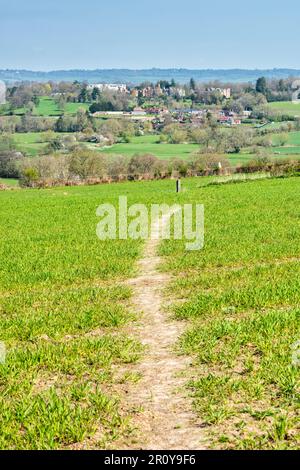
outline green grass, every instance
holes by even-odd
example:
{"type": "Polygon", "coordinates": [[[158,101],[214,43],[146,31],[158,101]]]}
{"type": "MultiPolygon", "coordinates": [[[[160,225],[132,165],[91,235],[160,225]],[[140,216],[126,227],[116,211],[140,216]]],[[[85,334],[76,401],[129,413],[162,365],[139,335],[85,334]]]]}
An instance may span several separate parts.
{"type": "MultiPolygon", "coordinates": [[[[0,365],[1,410],[0,419],[0,448],[43,449],[63,448],[81,442],[101,428],[102,434],[94,444],[101,448],[129,430],[126,416],[120,413],[118,400],[110,389],[116,381],[114,373],[119,366],[136,361],[141,352],[141,345],[122,331],[122,327],[131,322],[134,316],[129,306],[130,290],[120,282],[132,274],[133,264],[140,252],[140,243],[136,241],[99,241],[95,232],[98,220],[95,212],[98,205],[103,201],[115,204],[118,193],[131,193],[131,185],[127,184],[117,187],[69,188],[46,191],[21,191],[1,192],[0,217],[0,340],[5,342],[8,351],[5,365],[0,365]]],[[[136,193],[128,198],[133,201],[136,197],[136,193]]]]}
{"type": "MultiPolygon", "coordinates": [[[[27,133],[14,133],[12,136],[17,150],[30,156],[35,156],[39,155],[44,154],[47,146],[48,142],[45,138],[48,134],[45,132],[29,132],[27,133]]],[[[67,133],[53,133],[54,137],[63,137],[67,133]]]]}
{"type": "MultiPolygon", "coordinates": [[[[146,136],[133,137],[129,143],[123,143],[117,144],[104,148],[99,147],[97,144],[84,144],[89,148],[93,150],[100,151],[108,155],[121,154],[130,158],[135,154],[150,153],[162,159],[170,159],[175,158],[188,159],[195,153],[199,151],[200,146],[197,144],[163,144],[157,143],[160,137],[156,135],[144,135],[146,136]]],[[[44,153],[48,143],[44,141],[45,133],[28,132],[30,133],[17,133],[13,134],[13,138],[17,146],[17,150],[24,152],[30,156],[35,156],[44,153]]],[[[300,153],[300,131],[295,131],[288,134],[289,138],[288,143],[283,147],[273,147],[267,150],[270,157],[276,158],[276,154],[282,154],[285,156],[294,156],[300,153]]],[[[249,153],[249,149],[243,149],[239,154],[227,154],[223,156],[228,159],[231,165],[234,166],[245,163],[255,158],[254,154],[249,153]]],[[[274,134],[273,141],[276,145],[276,134],[274,134]]],[[[57,136],[65,135],[62,133],[56,133],[57,136]]]]}
{"type": "Polygon", "coordinates": [[[3,184],[10,187],[14,187],[18,186],[18,181],[17,179],[9,178],[0,178],[0,184],[3,184]]]}
{"type": "Polygon", "coordinates": [[[300,337],[300,212],[299,178],[254,180],[240,184],[210,185],[214,178],[182,179],[182,193],[175,195],[174,180],[38,190],[4,191],[0,193],[0,340],[5,342],[8,351],[6,364],[0,366],[0,448],[53,449],[79,445],[101,428],[102,434],[93,445],[102,449],[119,437],[126,437],[130,431],[128,417],[121,413],[122,404],[113,391],[119,382],[131,377],[117,378],[121,367],[135,363],[142,353],[141,345],[127,333],[136,317],[130,306],[131,291],[121,282],[134,274],[134,262],[141,254],[141,243],[137,241],[99,241],[95,234],[97,219],[94,211],[101,202],[117,203],[118,195],[127,195],[129,204],[158,202],[205,203],[205,247],[200,251],[186,252],[183,241],[165,241],[159,250],[165,259],[162,269],[174,274],[169,290],[175,301],[171,311],[176,318],[185,320],[183,333],[177,346],[180,353],[192,355],[194,365],[188,387],[193,396],[194,406],[213,446],[238,449],[299,448],[299,405],[300,369],[292,364],[291,347],[300,337]]]}
{"type": "Polygon", "coordinates": [[[178,197],[181,202],[196,202],[205,204],[205,245],[202,251],[186,252],[181,241],[170,241],[163,244],[160,252],[166,257],[165,269],[175,274],[175,279],[170,288],[170,294],[181,301],[172,308],[176,318],[188,321],[189,326],[178,346],[181,351],[194,357],[195,368],[189,386],[194,398],[194,406],[205,426],[209,437],[216,447],[240,449],[299,448],[299,407],[300,369],[292,364],[292,345],[300,339],[300,267],[299,179],[293,178],[287,180],[269,179],[245,183],[205,187],[194,181],[182,183],[188,189],[178,197]]]}
{"type": "MultiPolygon", "coordinates": [[[[288,139],[287,143],[283,146],[273,147],[272,150],[273,153],[278,153],[286,156],[287,155],[296,156],[294,155],[300,154],[300,131],[296,131],[288,133],[288,139]]],[[[274,145],[278,144],[278,137],[274,135],[273,139],[274,145]]]]}
{"type": "MultiPolygon", "coordinates": [[[[51,116],[59,116],[62,114],[75,114],[79,109],[83,109],[88,110],[90,103],[66,103],[63,109],[59,107],[54,98],[45,96],[39,98],[39,104],[34,109],[32,114],[35,116],[40,116],[44,117],[51,116]]],[[[15,110],[14,114],[21,115],[25,113],[25,108],[19,108],[15,110]]]]}
{"type": "Polygon", "coordinates": [[[285,102],[277,102],[269,103],[269,106],[272,110],[277,111],[283,114],[294,116],[300,116],[300,105],[299,103],[295,104],[292,102],[287,101],[285,102]]]}
{"type": "Polygon", "coordinates": [[[169,159],[177,157],[185,159],[190,156],[194,152],[199,150],[199,145],[195,144],[160,144],[158,143],[159,136],[155,135],[146,135],[139,137],[133,137],[130,143],[116,144],[101,151],[107,154],[121,154],[130,157],[138,153],[150,153],[162,159],[169,159]]]}
{"type": "Polygon", "coordinates": [[[46,134],[44,133],[28,132],[30,133],[17,133],[13,134],[13,140],[16,145],[16,149],[23,153],[25,153],[31,156],[35,156],[39,154],[43,153],[46,148],[47,144],[42,137],[46,134]]]}

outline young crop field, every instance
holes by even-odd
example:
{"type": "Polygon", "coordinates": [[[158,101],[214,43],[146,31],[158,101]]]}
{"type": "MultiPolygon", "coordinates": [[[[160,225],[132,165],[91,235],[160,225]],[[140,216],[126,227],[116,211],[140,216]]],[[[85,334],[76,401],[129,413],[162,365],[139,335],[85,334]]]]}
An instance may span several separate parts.
{"type": "Polygon", "coordinates": [[[159,253],[163,262],[159,271],[172,274],[172,280],[164,286],[166,300],[171,297],[173,304],[168,308],[173,319],[184,321],[173,357],[191,356],[193,362],[184,375],[187,392],[192,395],[194,410],[210,447],[227,448],[299,448],[299,387],[300,369],[292,363],[292,345],[300,339],[300,274],[299,270],[300,248],[299,180],[295,178],[254,180],[249,182],[210,185],[216,178],[182,179],[182,192],[176,195],[173,180],[37,190],[2,191],[0,209],[0,339],[7,347],[6,363],[0,365],[1,408],[0,421],[0,448],[37,449],[72,448],[106,448],[131,435],[133,410],[127,404],[123,388],[135,391],[140,379],[138,364],[147,359],[147,352],[134,332],[141,315],[134,306],[134,293],[126,280],[136,275],[136,262],[142,255],[143,242],[136,240],[117,240],[100,241],[96,236],[96,207],[103,202],[117,206],[118,195],[126,195],[129,203],[202,203],[205,208],[205,244],[203,250],[191,252],[185,250],[184,241],[172,240],[161,242],[159,253]]]}
{"type": "MultiPolygon", "coordinates": [[[[202,187],[195,181],[189,188],[189,200],[202,201],[205,207],[205,246],[201,252],[185,252],[182,242],[169,241],[162,244],[161,253],[165,258],[165,269],[177,275],[169,290],[169,294],[179,299],[172,310],[176,318],[188,321],[189,326],[181,338],[179,346],[180,350],[194,357],[194,370],[188,386],[194,398],[195,410],[204,422],[208,434],[217,448],[254,449],[274,448],[278,449],[299,448],[299,401],[300,369],[292,364],[292,347],[300,338],[300,285],[299,280],[300,236],[299,209],[300,205],[299,182],[297,178],[284,180],[270,179],[246,183],[202,187]]],[[[186,200],[186,194],[181,194],[181,201],[186,200]]]]}
{"type": "MultiPolygon", "coordinates": [[[[140,243],[134,240],[101,242],[96,236],[96,208],[102,201],[115,203],[118,193],[129,192],[129,186],[111,187],[59,189],[48,191],[2,191],[0,195],[1,230],[0,255],[0,340],[5,342],[8,352],[5,365],[0,365],[1,408],[0,421],[0,448],[37,449],[64,448],[72,444],[82,442],[101,428],[101,438],[98,444],[101,448],[112,441],[127,428],[126,418],[120,415],[117,399],[111,391],[114,383],[113,368],[136,361],[142,351],[139,343],[123,331],[126,325],[133,320],[134,314],[128,305],[130,290],[122,284],[122,280],[132,274],[134,262],[140,252],[140,243]]],[[[117,380],[131,380],[130,377],[121,377],[117,380]]]]}

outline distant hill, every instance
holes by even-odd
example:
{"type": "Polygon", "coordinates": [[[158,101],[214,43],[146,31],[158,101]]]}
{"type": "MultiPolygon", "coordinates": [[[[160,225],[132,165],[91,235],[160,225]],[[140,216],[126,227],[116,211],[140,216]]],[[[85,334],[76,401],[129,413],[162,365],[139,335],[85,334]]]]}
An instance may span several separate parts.
{"type": "Polygon", "coordinates": [[[259,76],[264,76],[268,78],[275,78],[300,77],[300,70],[292,69],[275,69],[261,70],[231,69],[208,69],[204,70],[174,69],[163,69],[153,68],[140,70],[126,69],[68,70],[49,71],[49,72],[22,70],[0,70],[0,79],[7,82],[24,81],[73,81],[77,80],[81,82],[84,81],[91,83],[118,83],[137,84],[146,81],[155,82],[159,80],[170,80],[174,78],[176,82],[184,84],[188,82],[192,76],[198,82],[205,82],[217,80],[223,82],[254,82],[259,76]]]}

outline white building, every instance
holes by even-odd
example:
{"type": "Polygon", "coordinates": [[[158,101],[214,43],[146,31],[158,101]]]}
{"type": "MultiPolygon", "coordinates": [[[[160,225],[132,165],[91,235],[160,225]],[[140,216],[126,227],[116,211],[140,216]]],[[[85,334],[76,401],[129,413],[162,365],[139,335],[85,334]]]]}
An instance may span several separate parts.
{"type": "Polygon", "coordinates": [[[101,83],[99,84],[92,84],[88,85],[87,89],[92,90],[93,88],[97,88],[97,89],[102,92],[106,90],[109,91],[119,92],[123,93],[127,93],[128,91],[126,84],[117,84],[101,83]]]}

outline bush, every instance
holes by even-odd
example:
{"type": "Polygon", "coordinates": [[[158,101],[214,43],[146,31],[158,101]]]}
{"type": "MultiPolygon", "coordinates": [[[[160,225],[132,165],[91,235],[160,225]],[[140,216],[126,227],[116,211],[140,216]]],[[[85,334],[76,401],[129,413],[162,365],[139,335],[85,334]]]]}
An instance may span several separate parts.
{"type": "Polygon", "coordinates": [[[154,177],[154,173],[155,165],[158,159],[154,155],[150,154],[136,154],[130,159],[128,167],[128,173],[134,177],[134,178],[138,177],[142,175],[153,175],[154,177]]]}
{"type": "Polygon", "coordinates": [[[229,160],[217,154],[195,154],[192,158],[188,163],[189,168],[194,172],[199,175],[210,174],[221,174],[225,173],[229,168],[230,170],[230,165],[229,160]]]}
{"type": "Polygon", "coordinates": [[[23,187],[34,187],[36,183],[37,183],[39,179],[39,175],[37,169],[33,167],[29,167],[24,169],[21,175],[20,184],[23,187]]]}

